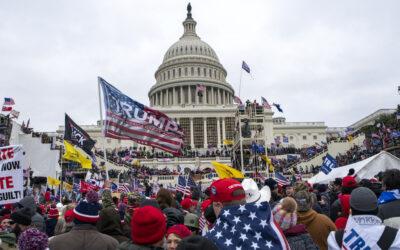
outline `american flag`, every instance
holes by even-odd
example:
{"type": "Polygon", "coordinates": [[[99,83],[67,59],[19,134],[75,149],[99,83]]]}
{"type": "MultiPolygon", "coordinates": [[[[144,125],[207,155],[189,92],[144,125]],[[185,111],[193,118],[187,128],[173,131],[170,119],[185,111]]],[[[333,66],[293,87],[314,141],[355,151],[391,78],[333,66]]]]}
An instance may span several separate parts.
{"type": "Polygon", "coordinates": [[[290,181],[282,174],[278,172],[275,172],[275,178],[273,178],[277,181],[278,185],[278,186],[282,186],[289,185],[290,183],[290,181]]]}
{"type": "Polygon", "coordinates": [[[2,106],[2,111],[3,111],[7,112],[12,111],[12,106],[2,106]]]}
{"type": "Polygon", "coordinates": [[[237,104],[242,105],[242,102],[240,98],[236,96],[234,96],[233,101],[237,104]]]}
{"type": "Polygon", "coordinates": [[[118,192],[123,193],[121,192],[125,193],[129,193],[130,192],[129,185],[128,183],[122,183],[118,185],[118,192]]]}
{"type": "Polygon", "coordinates": [[[210,224],[209,223],[206,219],[203,212],[202,214],[201,212],[201,215],[199,219],[199,228],[200,232],[204,230],[203,229],[207,226],[208,228],[210,224]]]}
{"type": "Polygon", "coordinates": [[[205,237],[213,241],[219,249],[225,250],[236,249],[240,249],[244,250],[251,249],[255,250],[268,249],[289,249],[288,243],[282,233],[274,222],[268,202],[264,202],[260,203],[250,203],[243,205],[228,206],[223,208],[213,228],[205,234],[205,237]]]}
{"type": "Polygon", "coordinates": [[[263,97],[261,97],[262,103],[262,105],[264,108],[271,109],[271,107],[267,100],[263,97]]]}
{"type": "Polygon", "coordinates": [[[14,98],[5,97],[4,100],[4,104],[2,105],[10,105],[8,106],[13,105],[15,104],[15,103],[13,99],[14,98]]]}
{"type": "Polygon", "coordinates": [[[186,183],[186,177],[185,177],[181,175],[178,178],[178,183],[176,187],[176,191],[178,191],[182,193],[186,196],[191,196],[190,185],[191,183],[190,178],[193,182],[193,178],[192,180],[191,177],[188,177],[188,181],[186,183]]]}
{"type": "Polygon", "coordinates": [[[103,90],[106,114],[105,136],[116,139],[132,140],[138,143],[158,148],[177,156],[181,154],[181,150],[183,143],[184,134],[182,128],[178,125],[176,121],[170,118],[163,113],[148,107],[132,99],[121,92],[103,79],[99,77],[99,83],[103,90]]]}
{"type": "Polygon", "coordinates": [[[246,72],[250,74],[250,69],[246,62],[244,61],[242,61],[242,69],[246,71],[246,72]]]}

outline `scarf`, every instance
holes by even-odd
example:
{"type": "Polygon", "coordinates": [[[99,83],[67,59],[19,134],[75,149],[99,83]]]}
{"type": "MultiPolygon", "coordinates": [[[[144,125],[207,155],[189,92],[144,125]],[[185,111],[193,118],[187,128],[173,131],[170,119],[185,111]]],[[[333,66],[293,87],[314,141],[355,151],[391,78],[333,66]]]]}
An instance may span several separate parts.
{"type": "Polygon", "coordinates": [[[378,204],[383,204],[396,200],[400,200],[400,189],[396,189],[394,190],[390,190],[382,192],[378,200],[378,204]]]}

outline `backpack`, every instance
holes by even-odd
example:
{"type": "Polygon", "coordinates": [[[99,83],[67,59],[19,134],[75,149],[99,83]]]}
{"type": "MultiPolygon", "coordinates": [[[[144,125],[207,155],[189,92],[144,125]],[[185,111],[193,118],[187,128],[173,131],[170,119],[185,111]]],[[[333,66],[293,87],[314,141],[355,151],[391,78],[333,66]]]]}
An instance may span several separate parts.
{"type": "MultiPolygon", "coordinates": [[[[386,250],[390,248],[394,241],[398,232],[398,230],[391,227],[388,227],[386,225],[382,234],[377,243],[377,244],[381,249],[386,250]]],[[[337,244],[341,247],[342,247],[342,243],[344,234],[344,230],[337,230],[339,231],[335,231],[335,239],[337,244]]]]}

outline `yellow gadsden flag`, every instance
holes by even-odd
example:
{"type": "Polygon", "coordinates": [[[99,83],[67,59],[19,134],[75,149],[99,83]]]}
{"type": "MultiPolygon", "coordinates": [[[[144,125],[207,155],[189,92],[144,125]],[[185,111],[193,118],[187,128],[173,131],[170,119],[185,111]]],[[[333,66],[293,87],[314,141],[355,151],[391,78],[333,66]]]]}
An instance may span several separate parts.
{"type": "Polygon", "coordinates": [[[229,178],[245,178],[241,171],[240,171],[229,166],[225,164],[220,163],[215,161],[212,161],[211,163],[214,167],[220,179],[229,178]]]}
{"type": "Polygon", "coordinates": [[[59,180],[49,176],[47,178],[47,184],[50,186],[56,186],[60,185],[61,181],[59,181],[59,180]]]}
{"type": "Polygon", "coordinates": [[[68,141],[64,140],[65,152],[65,154],[63,156],[64,159],[71,161],[76,162],[81,164],[82,168],[91,169],[92,167],[92,162],[90,158],[83,150],[78,147],[76,147],[69,143],[68,141]]]}

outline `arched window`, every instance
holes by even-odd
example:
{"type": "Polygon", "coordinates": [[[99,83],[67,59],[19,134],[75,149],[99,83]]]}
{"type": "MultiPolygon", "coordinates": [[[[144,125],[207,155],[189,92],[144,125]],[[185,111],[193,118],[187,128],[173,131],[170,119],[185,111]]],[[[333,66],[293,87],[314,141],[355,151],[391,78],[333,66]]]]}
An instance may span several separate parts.
{"type": "Polygon", "coordinates": [[[215,80],[217,78],[217,74],[215,69],[214,71],[214,76],[215,80]]]}
{"type": "Polygon", "coordinates": [[[180,51],[182,54],[183,51],[183,47],[180,47],[180,51]]]}
{"type": "Polygon", "coordinates": [[[172,77],[175,78],[175,69],[173,69],[172,73],[172,77]]]}
{"type": "Polygon", "coordinates": [[[197,45],[195,48],[195,52],[197,53],[197,45]]]}
{"type": "Polygon", "coordinates": [[[170,71],[167,71],[167,77],[169,81],[170,78],[170,71]]]}
{"type": "Polygon", "coordinates": [[[200,67],[198,67],[197,70],[197,75],[200,76],[200,67]]]}
{"type": "Polygon", "coordinates": [[[163,80],[165,80],[165,72],[163,72],[163,80]]]}
{"type": "Polygon", "coordinates": [[[205,78],[207,75],[206,68],[203,68],[203,74],[205,78]]]}
{"type": "Polygon", "coordinates": [[[185,71],[185,76],[189,75],[188,74],[188,68],[186,66],[185,71]]]}
{"type": "Polygon", "coordinates": [[[212,75],[212,71],[213,70],[209,69],[209,76],[211,79],[212,75]]]}
{"type": "Polygon", "coordinates": [[[194,69],[195,68],[191,67],[191,76],[195,75],[194,74],[194,69]]]}
{"type": "Polygon", "coordinates": [[[202,54],[202,50],[203,51],[201,46],[200,49],[200,54],[202,54]]]}
{"type": "Polygon", "coordinates": [[[178,76],[181,77],[181,68],[179,68],[178,71],[178,76]]]}

